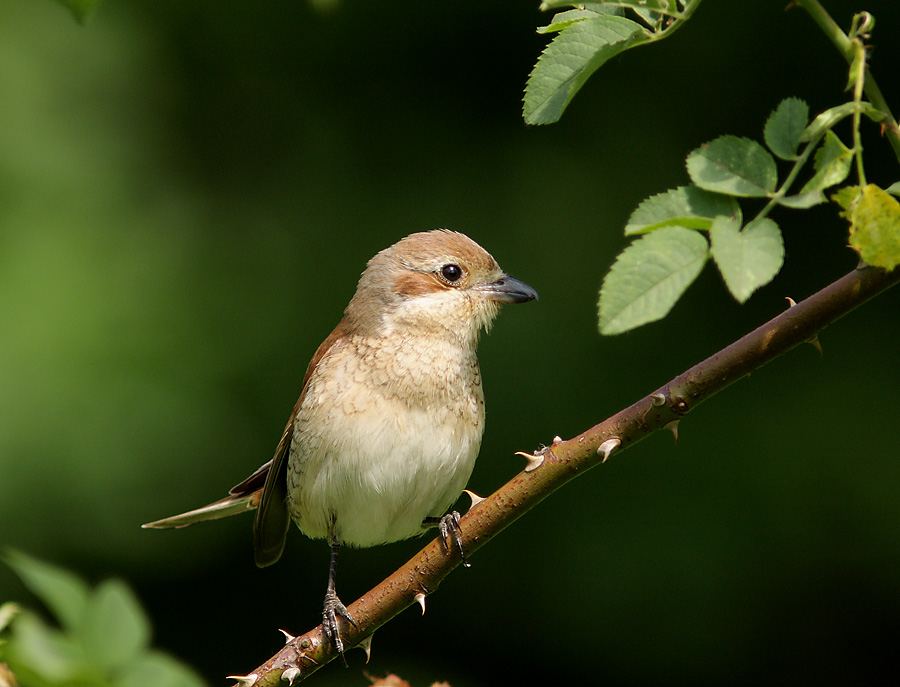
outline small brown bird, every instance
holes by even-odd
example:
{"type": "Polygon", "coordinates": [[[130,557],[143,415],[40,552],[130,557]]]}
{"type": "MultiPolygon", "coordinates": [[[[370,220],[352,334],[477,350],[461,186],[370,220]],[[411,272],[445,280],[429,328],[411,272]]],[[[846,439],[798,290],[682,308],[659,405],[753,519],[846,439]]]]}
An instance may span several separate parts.
{"type": "Polygon", "coordinates": [[[272,460],[229,491],[228,497],[202,508],[144,525],[149,528],[180,527],[256,508],[253,542],[257,566],[268,566],[280,558],[291,519],[309,538],[325,538],[332,547],[322,626],[338,651],[343,652],[338,616],[355,623],[335,592],[335,564],[341,544],[364,547],[410,538],[437,524],[445,540],[452,538],[462,552],[458,513],[446,513],[461,493],[473,469],[484,431],[484,400],[476,349],[481,329],[489,329],[502,304],[527,302],[539,296],[529,285],[505,275],[491,255],[465,235],[445,229],[412,234],[371,258],[340,323],[319,347],[308,366],[298,400],[272,460]]]}

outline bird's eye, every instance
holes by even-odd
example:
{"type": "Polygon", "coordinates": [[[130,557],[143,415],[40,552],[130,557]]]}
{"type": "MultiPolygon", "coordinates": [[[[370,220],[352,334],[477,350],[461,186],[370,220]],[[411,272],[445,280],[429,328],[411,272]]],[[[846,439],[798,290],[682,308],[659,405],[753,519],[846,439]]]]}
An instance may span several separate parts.
{"type": "Polygon", "coordinates": [[[440,275],[446,282],[452,284],[457,282],[463,277],[463,271],[457,264],[446,264],[440,270],[440,275]]]}

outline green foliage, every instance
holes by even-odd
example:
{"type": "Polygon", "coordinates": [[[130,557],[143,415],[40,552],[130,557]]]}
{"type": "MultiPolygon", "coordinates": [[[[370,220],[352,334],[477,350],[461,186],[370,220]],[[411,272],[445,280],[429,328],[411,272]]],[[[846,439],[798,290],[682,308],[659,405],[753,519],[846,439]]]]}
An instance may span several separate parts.
{"type": "Polygon", "coordinates": [[[693,182],[699,187],[706,190],[735,196],[754,197],[763,197],[771,195],[775,189],[777,181],[777,169],[773,157],[759,144],[749,139],[732,136],[722,136],[698,148],[688,155],[686,162],[688,172],[693,182]]]}
{"type": "Polygon", "coordinates": [[[757,289],[772,280],[780,269],[783,261],[784,251],[781,233],[777,225],[771,219],[765,218],[753,221],[741,230],[740,223],[719,215],[714,221],[710,231],[711,253],[730,291],[739,302],[743,302],[757,289]]]}
{"type": "Polygon", "coordinates": [[[596,13],[585,10],[580,18],[563,21],[554,20],[550,25],[563,27],[541,56],[529,78],[526,88],[524,102],[524,115],[528,124],[547,124],[557,121],[574,96],[591,75],[610,58],[631,47],[647,40],[640,25],[622,17],[596,13]]]}
{"type": "Polygon", "coordinates": [[[8,603],[0,607],[0,631],[8,635],[8,641],[0,644],[0,659],[7,664],[22,684],[34,687],[50,687],[59,685],[93,687],[137,687],[141,685],[160,687],[200,687],[204,684],[190,669],[167,655],[150,648],[150,625],[139,602],[127,585],[119,580],[105,580],[92,589],[77,575],[15,551],[8,551],[3,558],[25,584],[47,607],[60,623],[60,628],[49,625],[36,614],[8,603]]]}
{"type": "MultiPolygon", "coordinates": [[[[724,135],[702,145],[687,155],[686,168],[692,183],[644,199],[626,222],[625,235],[642,235],[617,257],[601,288],[598,306],[601,333],[617,334],[665,316],[711,256],[731,293],[740,303],[776,276],[784,261],[784,248],[780,228],[767,214],[777,206],[803,210],[826,201],[824,191],[846,181],[855,160],[862,191],[838,196],[850,221],[850,243],[868,263],[890,269],[900,263],[899,205],[888,193],[897,193],[900,181],[886,191],[865,182],[859,136],[860,119],[864,115],[875,122],[892,121],[885,104],[880,109],[862,99],[866,77],[867,41],[875,20],[866,12],[855,15],[848,42],[852,47],[848,90],[853,90],[853,100],[819,113],[810,124],[808,104],[798,98],[786,98],[771,112],[763,128],[764,145],[747,138],[724,135]],[[766,206],[745,226],[738,198],[766,199],[766,206]],[[846,146],[832,128],[848,116],[853,118],[853,147],[846,146]],[[798,175],[812,155],[812,175],[800,189],[792,192],[798,175]],[[779,184],[778,158],[792,165],[779,184]],[[709,242],[700,232],[709,231],[709,242]]],[[[629,48],[662,38],[689,19],[700,0],[622,0],[581,4],[555,15],[541,33],[559,32],[537,61],[524,92],[524,118],[529,125],[556,122],[587,79],[607,60],[629,48]]],[[[822,8],[802,3],[823,24],[831,25],[822,8]]],[[[543,10],[574,4],[563,0],[545,0],[543,10]]]]}
{"type": "Polygon", "coordinates": [[[853,154],[832,131],[827,131],[822,143],[816,152],[814,162],[814,175],[800,190],[801,194],[820,192],[825,189],[843,182],[849,174],[853,158],[853,154]]]}
{"type": "Polygon", "coordinates": [[[764,139],[766,144],[775,155],[784,160],[796,160],[796,152],[808,122],[809,114],[808,105],[803,101],[797,98],[787,98],[780,103],[767,120],[764,129],[764,139]]]}
{"type": "Polygon", "coordinates": [[[650,197],[642,202],[629,218],[625,228],[625,235],[644,233],[666,226],[680,226],[695,229],[709,230],[714,218],[722,215],[740,222],[742,217],[740,207],[735,199],[725,195],[709,192],[694,186],[682,186],[650,197]]]}
{"type": "Polygon", "coordinates": [[[39,598],[43,601],[65,629],[74,630],[84,616],[90,592],[88,585],[82,579],[70,572],[13,550],[7,551],[4,557],[6,563],[15,570],[26,586],[39,598]]]}
{"type": "MultiPolygon", "coordinates": [[[[767,118],[763,136],[769,150],[751,139],[725,135],[702,145],[687,155],[686,167],[693,185],[680,187],[652,196],[641,203],[626,223],[625,235],[646,234],[619,255],[602,285],[599,303],[599,328],[604,335],[620,333],[665,316],[710,256],[716,263],[730,292],[740,303],[775,277],[784,262],[784,246],[779,226],[767,215],[776,204],[800,210],[825,201],[825,190],[843,182],[850,173],[855,154],[824,122],[835,124],[856,111],[852,108],[833,108],[809,124],[808,106],[801,99],[787,98],[767,118]],[[745,226],[737,198],[767,198],[768,204],[745,226]],[[809,158],[813,157],[813,174],[795,195],[787,195],[809,158]],[[780,185],[776,158],[793,163],[780,185]],[[669,230],[664,241],[654,243],[646,239],[665,228],[669,230]],[[658,253],[663,250],[675,250],[669,261],[658,253]],[[709,245],[699,232],[709,231],[709,245]],[[686,258],[685,247],[690,246],[690,259],[686,258]],[[687,240],[692,231],[697,238],[687,240]]],[[[890,268],[900,262],[896,256],[899,231],[893,223],[895,201],[879,189],[865,192],[864,202],[852,197],[844,206],[851,221],[851,243],[869,263],[890,268]]]]}
{"type": "Polygon", "coordinates": [[[697,232],[680,226],[668,226],[641,237],[622,252],[603,282],[599,305],[601,332],[608,334],[617,334],[664,317],[701,270],[707,258],[708,244],[704,237],[697,232]]]}
{"type": "Polygon", "coordinates": [[[527,124],[547,124],[557,122],[575,95],[595,71],[607,61],[628,49],[663,37],[675,29],[688,18],[700,0],[637,0],[601,1],[578,4],[563,0],[550,0],[540,7],[544,10],[570,4],[577,8],[556,14],[548,25],[537,29],[539,33],[558,33],[542,53],[529,77],[524,94],[523,115],[527,124]],[[626,8],[634,19],[624,16],[626,8]]]}

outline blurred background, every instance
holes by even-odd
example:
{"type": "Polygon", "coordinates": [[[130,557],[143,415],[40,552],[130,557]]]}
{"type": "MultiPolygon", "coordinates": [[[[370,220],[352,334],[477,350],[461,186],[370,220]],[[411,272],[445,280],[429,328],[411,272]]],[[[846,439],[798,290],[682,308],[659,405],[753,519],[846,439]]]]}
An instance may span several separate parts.
{"type": "MultiPolygon", "coordinates": [[[[318,623],[327,570],[328,546],[292,531],[283,561],[266,570],[253,566],[250,516],[175,531],[142,531],[139,524],[214,501],[272,455],[314,349],[337,323],[368,257],[410,232],[444,226],[466,232],[493,253],[505,270],[539,290],[541,301],[506,311],[480,347],[489,423],[471,489],[488,495],[524,466],[514,452],[580,433],[750,330],[853,268],[856,261],[834,207],[774,214],[786,234],[786,264],[782,274],[744,307],[734,303],[711,265],[666,320],[612,339],[596,333],[596,298],[602,276],[625,243],[621,227],[644,197],[687,182],[683,159],[692,148],[725,132],[760,139],[766,115],[785,96],[800,96],[815,113],[845,100],[846,65],[806,15],[779,2],[705,2],[691,22],[665,42],[629,52],[599,70],[556,126],[528,129],[521,120],[521,89],[546,40],[533,30],[550,19],[532,3],[341,1],[325,12],[297,1],[106,1],[85,28],[51,0],[0,0],[0,542],[75,570],[93,582],[112,575],[128,580],[149,608],[157,645],[191,663],[213,686],[254,668],[283,645],[279,627],[299,635],[318,623]]],[[[898,323],[900,290],[894,289],[822,333],[824,356],[804,345],[701,406],[681,424],[679,441],[662,432],[573,482],[522,519],[446,580],[423,616],[412,608],[376,634],[370,664],[354,651],[348,669],[332,664],[312,678],[318,684],[367,685],[366,675],[395,671],[418,686],[445,679],[456,687],[545,681],[612,685],[756,683],[880,684],[897,677],[900,630],[900,474],[898,323]]],[[[864,8],[877,17],[872,67],[895,113],[900,112],[900,3],[825,0],[843,27],[864,8]]],[[[342,553],[339,588],[349,604],[425,544],[425,540],[342,553]]],[[[872,125],[867,127],[868,178],[884,187],[900,178],[897,162],[872,125]]],[[[0,599],[35,603],[9,569],[0,566],[0,599]]]]}

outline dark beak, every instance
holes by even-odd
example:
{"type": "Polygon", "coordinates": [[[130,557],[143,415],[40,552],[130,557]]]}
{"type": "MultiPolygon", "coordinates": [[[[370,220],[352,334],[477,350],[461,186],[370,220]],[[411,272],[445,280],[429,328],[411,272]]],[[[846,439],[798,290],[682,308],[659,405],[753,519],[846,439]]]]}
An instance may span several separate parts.
{"type": "Polygon", "coordinates": [[[492,283],[487,284],[477,288],[492,299],[498,302],[507,304],[528,302],[529,301],[538,299],[538,294],[533,288],[521,281],[507,276],[505,276],[500,279],[492,283]]]}

